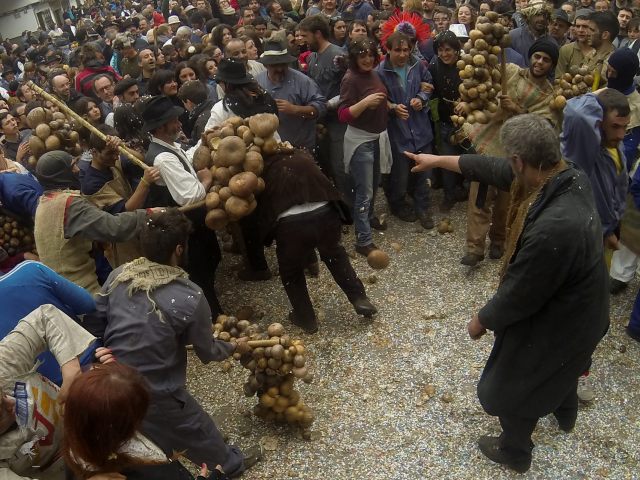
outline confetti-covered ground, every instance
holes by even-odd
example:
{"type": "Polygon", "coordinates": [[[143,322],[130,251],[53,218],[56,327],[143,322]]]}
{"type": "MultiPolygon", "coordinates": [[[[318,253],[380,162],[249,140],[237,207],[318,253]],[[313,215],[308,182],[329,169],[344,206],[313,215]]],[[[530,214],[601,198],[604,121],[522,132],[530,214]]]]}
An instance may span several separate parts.
{"type": "MultiPolygon", "coordinates": [[[[468,338],[465,324],[492,294],[496,286],[499,261],[486,260],[473,270],[458,264],[464,248],[466,204],[460,202],[449,215],[455,232],[444,235],[424,231],[418,223],[406,224],[388,215],[389,230],[375,233],[374,242],[391,256],[390,267],[374,272],[360,255],[352,261],[379,313],[371,323],[357,316],[322,264],[320,278],[307,280],[320,322],[320,331],[310,336],[286,322],[289,305],[278,276],[267,282],[246,283],[235,279],[242,257],[226,253],[218,275],[218,292],[224,307],[230,314],[246,303],[265,315],[258,323],[282,322],[292,336],[305,340],[316,381],[309,385],[300,383],[301,396],[316,414],[311,440],[304,440],[300,431],[267,423],[249,414],[257,398],[245,398],[241,389],[248,373],[236,361],[228,373],[220,364],[203,365],[190,352],[189,387],[233,443],[243,448],[261,443],[265,458],[242,477],[249,479],[486,479],[509,478],[538,479],[640,479],[640,346],[623,333],[639,283],[635,280],[624,294],[612,298],[611,329],[596,352],[592,372],[597,398],[591,405],[581,407],[575,431],[569,435],[558,430],[554,417],[541,419],[532,439],[536,445],[532,469],[525,475],[515,475],[483,458],[475,444],[479,435],[499,433],[498,419],[485,415],[475,395],[477,381],[492,344],[491,333],[476,342],[468,338]]],[[[273,247],[266,252],[273,272],[278,271],[273,247]]],[[[350,232],[343,241],[348,251],[353,253],[353,236],[350,232]]],[[[386,206],[377,207],[383,215],[386,206]]],[[[436,221],[444,216],[436,212],[436,221]]]]}

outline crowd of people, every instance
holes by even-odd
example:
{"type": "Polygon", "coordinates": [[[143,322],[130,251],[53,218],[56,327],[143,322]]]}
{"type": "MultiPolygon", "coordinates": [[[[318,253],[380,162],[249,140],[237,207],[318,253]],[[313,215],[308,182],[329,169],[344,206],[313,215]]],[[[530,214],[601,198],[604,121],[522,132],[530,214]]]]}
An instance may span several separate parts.
{"type": "MultiPolygon", "coordinates": [[[[64,22],[3,42],[0,48],[0,205],[7,222],[0,246],[0,294],[4,298],[0,346],[0,468],[10,478],[114,479],[121,478],[192,479],[175,453],[202,467],[199,478],[237,477],[261,459],[260,447],[242,450],[227,443],[207,412],[186,389],[187,346],[204,363],[229,358],[237,346],[212,337],[212,320],[226,311],[215,292],[216,271],[223,255],[243,255],[242,282],[260,282],[272,278],[264,249],[275,242],[279,276],[292,308],[288,321],[310,335],[319,331],[318,319],[307,288],[306,275],[317,276],[321,259],[357,314],[370,319],[376,312],[341,240],[353,224],[356,254],[367,257],[377,250],[373,231],[390,228],[380,210],[427,231],[460,202],[466,202],[466,246],[459,263],[478,268],[486,256],[503,262],[497,292],[467,325],[472,339],[493,330],[496,340],[477,389],[485,412],[500,418],[501,436],[479,438],[478,447],[489,459],[522,473],[531,467],[533,447],[531,436],[540,417],[553,413],[562,431],[574,430],[580,402],[594,402],[596,388],[589,378],[592,354],[609,327],[609,297],[626,289],[636,274],[640,252],[640,174],[636,174],[640,136],[640,10],[633,1],[454,0],[268,0],[86,0],[64,12],[64,22]],[[179,209],[200,203],[215,182],[210,169],[198,169],[192,157],[207,135],[233,116],[246,119],[261,112],[278,115],[277,141],[289,142],[296,150],[264,155],[264,187],[254,212],[232,225],[221,249],[219,235],[205,225],[205,208],[179,209]],[[469,113],[459,94],[465,83],[459,72],[465,42],[477,40],[476,20],[489,12],[508,33],[511,46],[504,48],[499,106],[484,122],[461,123],[454,119],[469,113]],[[91,126],[76,125],[73,148],[32,153],[30,113],[41,107],[55,113],[68,107],[91,126]],[[589,93],[575,96],[557,109],[555,80],[561,82],[583,70],[593,79],[589,93]],[[35,251],[26,251],[9,241],[18,223],[32,228],[35,251]],[[124,145],[144,156],[144,169],[119,152],[124,145]],[[374,207],[382,193],[387,205],[374,207]]],[[[625,332],[640,342],[640,294],[625,332]]]]}

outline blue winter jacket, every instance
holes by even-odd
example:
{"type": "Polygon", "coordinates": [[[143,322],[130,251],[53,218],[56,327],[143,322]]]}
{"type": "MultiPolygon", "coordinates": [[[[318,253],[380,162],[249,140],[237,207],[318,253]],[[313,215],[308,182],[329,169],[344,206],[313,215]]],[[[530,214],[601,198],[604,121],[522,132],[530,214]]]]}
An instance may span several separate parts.
{"type": "Polygon", "coordinates": [[[29,174],[15,173],[4,172],[0,176],[0,202],[4,208],[13,214],[23,218],[30,219],[34,218],[39,199],[43,192],[43,189],[36,179],[29,174]]]}
{"type": "Polygon", "coordinates": [[[413,57],[408,60],[407,83],[406,91],[402,86],[400,77],[394,70],[387,56],[377,68],[377,72],[387,89],[389,102],[397,104],[403,104],[409,112],[409,120],[402,120],[391,113],[388,125],[388,133],[393,148],[400,152],[405,150],[415,152],[431,144],[433,140],[433,134],[429,117],[428,101],[432,95],[421,90],[421,82],[433,83],[431,75],[426,64],[413,57]],[[416,111],[409,105],[412,98],[420,98],[424,104],[422,110],[416,111]]]}
{"type": "Polygon", "coordinates": [[[615,162],[606,148],[602,145],[601,132],[599,125],[603,118],[603,110],[595,95],[590,93],[569,100],[564,110],[563,130],[560,137],[563,156],[587,174],[591,184],[597,209],[600,217],[603,233],[605,237],[614,232],[618,227],[625,208],[628,182],[628,174],[622,141],[617,148],[622,165],[621,172],[617,171],[615,162]]]}

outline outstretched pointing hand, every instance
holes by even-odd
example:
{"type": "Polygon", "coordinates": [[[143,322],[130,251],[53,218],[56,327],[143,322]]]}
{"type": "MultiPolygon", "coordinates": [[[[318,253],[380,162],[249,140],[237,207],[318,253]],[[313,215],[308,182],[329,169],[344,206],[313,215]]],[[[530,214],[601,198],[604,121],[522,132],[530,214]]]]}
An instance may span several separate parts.
{"type": "Polygon", "coordinates": [[[419,172],[427,170],[432,168],[437,167],[438,156],[430,154],[416,154],[406,151],[403,153],[417,164],[410,170],[413,172],[419,172]]]}

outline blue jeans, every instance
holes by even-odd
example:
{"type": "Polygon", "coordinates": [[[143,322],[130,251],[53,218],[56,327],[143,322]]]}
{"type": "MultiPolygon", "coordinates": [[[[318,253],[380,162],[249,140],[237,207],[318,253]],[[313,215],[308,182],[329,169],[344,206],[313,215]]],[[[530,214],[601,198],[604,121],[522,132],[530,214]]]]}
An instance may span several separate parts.
{"type": "MultiPolygon", "coordinates": [[[[411,168],[415,165],[413,161],[392,145],[392,149],[393,163],[391,169],[388,190],[388,197],[389,205],[392,211],[396,212],[404,207],[407,204],[405,198],[409,185],[410,178],[414,183],[414,188],[412,193],[412,197],[414,201],[414,211],[419,215],[426,213],[430,206],[430,189],[428,182],[430,172],[426,171],[414,173],[411,173],[411,168]]],[[[431,153],[431,146],[427,145],[415,153],[431,153]]]]}
{"type": "Polygon", "coordinates": [[[374,206],[374,199],[377,188],[380,182],[380,159],[379,142],[376,140],[361,144],[355,151],[350,162],[350,173],[353,181],[355,194],[354,203],[354,224],[356,235],[356,244],[359,246],[365,246],[370,245],[373,241],[370,224],[370,220],[373,216],[374,206]]]}

